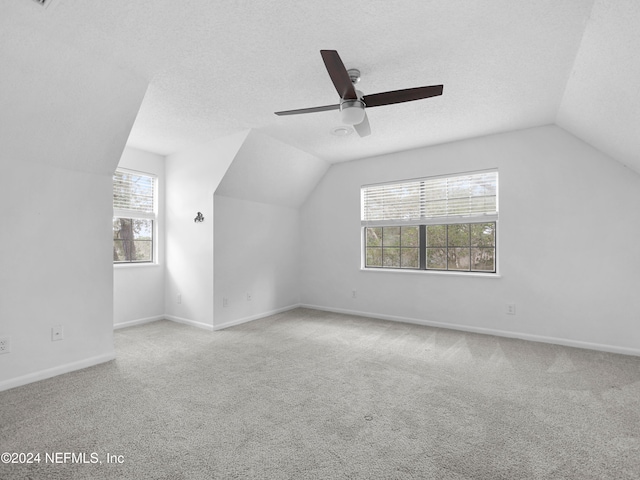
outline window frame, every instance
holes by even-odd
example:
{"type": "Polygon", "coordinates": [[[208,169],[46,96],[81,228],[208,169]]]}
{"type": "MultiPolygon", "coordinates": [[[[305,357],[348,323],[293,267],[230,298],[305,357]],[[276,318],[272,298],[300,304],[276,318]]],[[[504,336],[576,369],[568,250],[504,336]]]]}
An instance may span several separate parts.
{"type": "MultiPolygon", "coordinates": [[[[158,236],[159,232],[158,221],[158,177],[155,173],[139,171],[127,168],[122,168],[118,167],[113,176],[115,186],[115,177],[118,172],[149,178],[152,183],[153,206],[151,211],[140,211],[133,209],[129,209],[113,207],[113,220],[119,219],[138,220],[151,220],[151,225],[151,260],[125,260],[119,261],[113,260],[114,267],[147,266],[154,265],[158,265],[158,236]]],[[[113,238],[114,246],[117,239],[113,238]]]]}
{"type": "MultiPolygon", "coordinates": [[[[392,272],[444,275],[454,275],[492,277],[499,277],[499,257],[498,253],[499,237],[499,181],[498,168],[494,169],[457,173],[428,177],[366,185],[361,186],[361,271],[392,272]],[[370,187],[391,186],[399,186],[416,182],[423,182],[442,179],[452,179],[470,175],[495,173],[495,212],[489,213],[429,217],[424,215],[426,198],[420,193],[420,218],[365,220],[365,189],[370,187]],[[439,225],[444,225],[448,232],[449,225],[465,224],[469,225],[490,223],[494,224],[493,239],[493,270],[472,270],[471,261],[468,270],[449,269],[449,248],[455,248],[447,243],[445,247],[445,257],[447,261],[447,269],[427,268],[427,238],[426,231],[428,226],[439,225]],[[397,267],[385,267],[382,259],[380,266],[367,266],[367,228],[404,227],[419,227],[420,244],[419,249],[419,268],[397,267]]],[[[470,241],[468,248],[470,256],[473,247],[470,241]]],[[[467,248],[466,244],[461,248],[467,248]]]]}
{"type": "MultiPolygon", "coordinates": [[[[362,244],[363,254],[362,258],[361,269],[366,270],[374,270],[417,271],[434,273],[435,272],[443,273],[466,274],[494,275],[498,273],[497,237],[498,225],[498,221],[488,221],[462,222],[444,224],[420,225],[402,225],[402,227],[419,227],[419,247],[404,247],[400,246],[385,247],[383,242],[380,247],[376,246],[371,247],[367,245],[367,228],[389,228],[397,228],[397,226],[368,226],[362,227],[362,244]],[[483,224],[493,224],[493,245],[490,247],[474,247],[470,240],[468,245],[449,245],[448,236],[448,227],[455,225],[481,225],[483,224]],[[468,270],[460,269],[453,269],[449,268],[449,248],[464,248],[469,250],[469,256],[473,248],[488,249],[493,250],[493,270],[473,270],[471,263],[468,270]],[[401,265],[392,267],[384,266],[384,248],[399,248],[401,253],[402,248],[414,248],[418,249],[419,259],[419,267],[408,267],[402,266],[402,259],[400,262],[401,265]],[[427,242],[427,226],[445,226],[447,231],[446,236],[445,245],[434,247],[428,247],[427,242]],[[428,248],[441,248],[445,250],[445,255],[447,266],[446,268],[436,268],[428,267],[427,262],[427,258],[428,248]],[[367,265],[367,248],[377,248],[381,249],[381,265],[367,265]]],[[[468,235],[471,236],[471,230],[468,235]]]]}

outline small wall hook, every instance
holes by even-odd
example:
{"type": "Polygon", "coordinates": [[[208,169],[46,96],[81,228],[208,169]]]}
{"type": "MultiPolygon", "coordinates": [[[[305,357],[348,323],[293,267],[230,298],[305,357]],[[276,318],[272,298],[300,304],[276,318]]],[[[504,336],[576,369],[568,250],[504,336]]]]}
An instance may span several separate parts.
{"type": "Polygon", "coordinates": [[[204,221],[204,217],[201,212],[197,212],[197,216],[194,218],[194,222],[202,222],[204,221]]]}

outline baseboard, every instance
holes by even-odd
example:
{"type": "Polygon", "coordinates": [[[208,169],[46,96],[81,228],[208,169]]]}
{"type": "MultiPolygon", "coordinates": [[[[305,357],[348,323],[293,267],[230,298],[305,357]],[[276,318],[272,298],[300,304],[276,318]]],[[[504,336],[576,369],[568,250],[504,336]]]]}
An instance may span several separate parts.
{"type": "Polygon", "coordinates": [[[211,331],[215,328],[211,325],[200,322],[171,315],[165,315],[161,318],[168,320],[179,323],[211,331]]]}
{"type": "Polygon", "coordinates": [[[43,370],[0,382],[0,391],[2,391],[21,386],[63,374],[86,368],[113,360],[115,359],[115,351],[109,353],[88,358],[78,361],[69,363],[43,370]]]}
{"type": "Polygon", "coordinates": [[[252,321],[256,320],[277,314],[297,308],[301,306],[300,304],[295,304],[273,310],[238,319],[213,326],[213,330],[220,330],[252,321]]]}
{"type": "Polygon", "coordinates": [[[213,326],[200,322],[184,318],[171,315],[163,315],[145,318],[114,324],[114,330],[166,319],[175,322],[211,331],[221,330],[227,328],[245,323],[262,318],[280,313],[300,307],[300,304],[295,304],[281,308],[238,319],[213,326]]]}
{"type": "Polygon", "coordinates": [[[445,323],[405,317],[381,314],[336,308],[305,304],[301,304],[300,307],[329,312],[386,320],[398,322],[415,324],[434,327],[477,333],[544,343],[561,345],[570,347],[601,351],[620,354],[636,356],[640,356],[640,349],[631,348],[612,345],[587,342],[576,340],[530,334],[456,324],[445,323]]]}
{"type": "Polygon", "coordinates": [[[138,325],[149,323],[156,321],[165,319],[167,317],[164,315],[157,315],[159,316],[148,317],[129,321],[117,323],[113,325],[114,330],[133,326],[138,325]]]}

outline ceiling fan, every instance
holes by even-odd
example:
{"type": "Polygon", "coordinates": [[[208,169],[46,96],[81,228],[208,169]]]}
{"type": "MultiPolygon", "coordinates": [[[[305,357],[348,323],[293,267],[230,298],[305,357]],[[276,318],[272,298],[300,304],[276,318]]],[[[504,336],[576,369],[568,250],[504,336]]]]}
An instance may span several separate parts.
{"type": "Polygon", "coordinates": [[[353,126],[357,133],[362,137],[370,135],[371,131],[365,108],[380,106],[417,100],[442,95],[444,85],[436,85],[420,87],[384,92],[370,95],[365,95],[353,87],[360,79],[360,72],[356,69],[346,69],[336,50],[320,50],[321,55],[330,77],[340,97],[340,104],[276,112],[274,113],[279,116],[301,114],[340,109],[343,123],[353,126]]]}

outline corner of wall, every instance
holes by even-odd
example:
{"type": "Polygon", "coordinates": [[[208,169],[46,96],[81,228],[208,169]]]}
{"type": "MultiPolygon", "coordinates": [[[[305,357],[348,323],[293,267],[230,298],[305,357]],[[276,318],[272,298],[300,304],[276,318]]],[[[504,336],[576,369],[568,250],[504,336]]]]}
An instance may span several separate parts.
{"type": "Polygon", "coordinates": [[[242,131],[233,135],[208,142],[170,155],[166,160],[166,255],[165,296],[165,312],[168,317],[206,325],[213,327],[214,308],[213,304],[214,260],[213,254],[214,242],[214,193],[250,131],[242,131]],[[193,222],[198,212],[203,213],[204,222],[193,222]]]}

